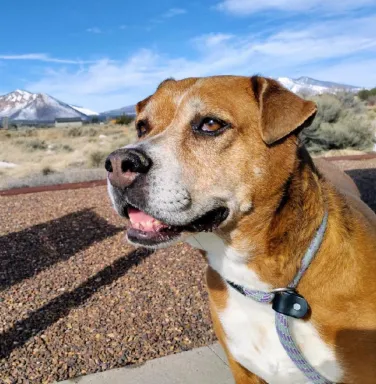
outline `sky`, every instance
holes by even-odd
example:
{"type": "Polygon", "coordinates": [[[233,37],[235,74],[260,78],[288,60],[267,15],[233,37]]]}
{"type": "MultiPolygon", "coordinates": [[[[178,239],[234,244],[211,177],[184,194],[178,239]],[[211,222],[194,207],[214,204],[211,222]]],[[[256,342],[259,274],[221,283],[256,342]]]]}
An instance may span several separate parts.
{"type": "Polygon", "coordinates": [[[46,93],[68,103],[86,107],[99,112],[134,104],[154,92],[159,82],[168,77],[179,79],[186,77],[230,74],[250,76],[256,74],[273,77],[291,77],[308,76],[318,79],[366,87],[376,87],[376,0],[203,0],[199,1],[153,0],[134,1],[116,0],[66,0],[62,1],[42,0],[12,0],[3,3],[0,27],[0,95],[19,89],[46,93]]]}

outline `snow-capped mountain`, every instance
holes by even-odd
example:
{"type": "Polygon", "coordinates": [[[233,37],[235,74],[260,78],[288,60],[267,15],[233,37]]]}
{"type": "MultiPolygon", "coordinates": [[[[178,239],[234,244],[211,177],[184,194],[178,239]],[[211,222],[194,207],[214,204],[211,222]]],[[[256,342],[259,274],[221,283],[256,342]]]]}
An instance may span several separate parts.
{"type": "Polygon", "coordinates": [[[301,77],[297,79],[294,79],[286,77],[280,77],[276,79],[284,86],[293,92],[308,92],[312,94],[333,93],[341,91],[357,92],[362,89],[359,87],[331,82],[317,80],[309,77],[301,77]]]}
{"type": "Polygon", "coordinates": [[[0,97],[0,118],[7,117],[12,120],[48,121],[52,121],[56,118],[74,118],[74,117],[86,119],[93,114],[97,114],[97,113],[78,107],[74,107],[58,100],[46,94],[40,93],[33,93],[23,90],[17,90],[0,97]]]}
{"type": "Polygon", "coordinates": [[[81,113],[87,116],[98,116],[99,114],[100,113],[91,110],[87,108],[80,107],[72,105],[69,106],[74,109],[80,113],[81,113]]]}

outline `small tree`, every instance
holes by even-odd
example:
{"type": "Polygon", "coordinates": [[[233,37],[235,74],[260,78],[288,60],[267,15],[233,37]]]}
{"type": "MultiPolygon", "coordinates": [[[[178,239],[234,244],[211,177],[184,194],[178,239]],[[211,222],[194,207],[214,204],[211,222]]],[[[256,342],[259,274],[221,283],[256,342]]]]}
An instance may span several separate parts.
{"type": "Polygon", "coordinates": [[[127,124],[131,123],[134,119],[135,118],[129,115],[124,114],[122,115],[117,117],[115,121],[116,124],[125,125],[129,125],[127,124]]]}
{"type": "Polygon", "coordinates": [[[375,88],[369,89],[364,89],[358,92],[358,96],[361,100],[366,101],[368,101],[369,98],[373,96],[376,96],[376,86],[375,88]]]}

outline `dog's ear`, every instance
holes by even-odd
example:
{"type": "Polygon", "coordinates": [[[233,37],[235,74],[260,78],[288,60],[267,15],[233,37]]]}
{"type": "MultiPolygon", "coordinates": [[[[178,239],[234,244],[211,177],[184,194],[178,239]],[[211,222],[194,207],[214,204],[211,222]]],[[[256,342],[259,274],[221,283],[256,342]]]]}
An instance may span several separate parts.
{"type": "Polygon", "coordinates": [[[259,106],[260,116],[260,126],[262,138],[266,144],[270,145],[282,139],[298,129],[309,126],[312,122],[317,110],[315,102],[305,100],[296,95],[285,88],[275,80],[256,76],[251,77],[252,88],[259,106]]]}

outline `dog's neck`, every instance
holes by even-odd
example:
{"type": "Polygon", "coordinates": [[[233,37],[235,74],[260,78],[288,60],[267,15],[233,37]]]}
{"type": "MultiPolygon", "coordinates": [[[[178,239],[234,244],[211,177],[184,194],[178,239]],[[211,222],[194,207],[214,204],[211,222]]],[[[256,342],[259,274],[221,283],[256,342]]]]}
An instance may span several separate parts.
{"type": "Polygon", "coordinates": [[[315,231],[320,224],[325,211],[324,195],[322,181],[307,152],[302,148],[298,153],[293,171],[279,192],[265,199],[263,204],[255,204],[254,210],[244,217],[230,233],[224,234],[200,234],[193,237],[188,242],[196,247],[206,251],[209,263],[223,277],[252,289],[264,289],[285,286],[293,279],[300,266],[301,259],[313,238],[315,231]],[[258,283],[254,287],[253,282],[258,283]]]}

